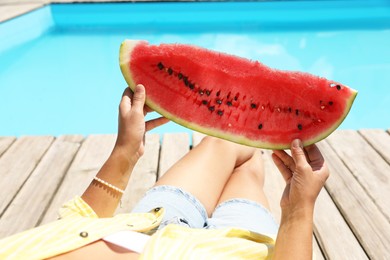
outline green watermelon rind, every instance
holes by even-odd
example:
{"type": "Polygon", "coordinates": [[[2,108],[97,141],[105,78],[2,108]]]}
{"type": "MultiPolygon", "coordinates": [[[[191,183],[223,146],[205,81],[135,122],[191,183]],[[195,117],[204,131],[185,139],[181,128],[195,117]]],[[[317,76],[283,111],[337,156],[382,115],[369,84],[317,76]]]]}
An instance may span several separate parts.
{"type": "MultiPolygon", "coordinates": [[[[290,143],[273,143],[256,140],[251,140],[244,136],[235,135],[229,134],[218,129],[205,127],[182,119],[175,116],[161,107],[146,96],[146,105],[163,116],[172,121],[187,128],[212,136],[224,139],[241,144],[260,148],[277,150],[290,148],[290,143]]],[[[125,40],[120,47],[119,62],[122,73],[129,87],[134,91],[136,84],[133,79],[132,73],[129,67],[132,52],[135,46],[141,42],[147,42],[138,40],[125,40]]],[[[343,114],[338,121],[321,133],[310,139],[302,140],[304,146],[306,146],[319,142],[327,137],[338,128],[338,127],[344,120],[348,114],[357,95],[357,91],[353,91],[352,94],[347,101],[346,108],[343,114]]]]}

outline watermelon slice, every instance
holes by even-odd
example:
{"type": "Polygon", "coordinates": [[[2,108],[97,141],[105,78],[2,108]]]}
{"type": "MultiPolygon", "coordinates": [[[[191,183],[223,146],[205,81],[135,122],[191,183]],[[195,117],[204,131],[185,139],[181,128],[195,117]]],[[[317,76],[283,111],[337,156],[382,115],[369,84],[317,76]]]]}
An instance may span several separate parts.
{"type": "Polygon", "coordinates": [[[207,134],[250,146],[273,149],[287,149],[293,139],[300,138],[304,145],[312,144],[326,137],[338,127],[347,115],[358,92],[337,82],[306,73],[275,70],[258,62],[185,44],[172,44],[150,45],[145,41],[125,40],[120,47],[120,66],[127,83],[133,89],[139,82],[145,86],[147,95],[146,104],[160,114],[185,127],[207,134]]]}

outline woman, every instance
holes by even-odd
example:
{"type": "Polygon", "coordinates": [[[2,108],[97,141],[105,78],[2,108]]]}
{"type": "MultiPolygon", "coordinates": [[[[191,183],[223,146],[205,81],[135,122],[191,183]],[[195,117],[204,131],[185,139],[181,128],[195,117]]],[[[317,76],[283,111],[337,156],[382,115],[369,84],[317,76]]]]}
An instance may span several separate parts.
{"type": "Polygon", "coordinates": [[[144,152],[144,132],[167,122],[166,118],[159,118],[145,123],[144,117],[150,110],[145,105],[145,88],[138,84],[134,94],[127,88],[124,93],[119,108],[119,125],[117,141],[110,156],[81,197],[77,197],[63,206],[60,212],[61,220],[0,240],[0,259],[40,259],[44,258],[59,259],[82,259],[86,258],[101,259],[184,259],[249,258],[264,259],[312,259],[312,241],[313,213],[315,201],[329,174],[321,154],[315,145],[304,148],[299,140],[293,140],[291,148],[292,157],[283,151],[274,151],[272,158],[286,181],[286,187],[281,200],[282,216],[279,228],[268,211],[268,202],[263,190],[264,176],[261,154],[257,149],[232,143],[215,138],[207,137],[171,168],[155,185],[135,207],[132,213],[113,216],[135,165],[144,152]],[[276,243],[273,237],[277,234],[276,243]]]}

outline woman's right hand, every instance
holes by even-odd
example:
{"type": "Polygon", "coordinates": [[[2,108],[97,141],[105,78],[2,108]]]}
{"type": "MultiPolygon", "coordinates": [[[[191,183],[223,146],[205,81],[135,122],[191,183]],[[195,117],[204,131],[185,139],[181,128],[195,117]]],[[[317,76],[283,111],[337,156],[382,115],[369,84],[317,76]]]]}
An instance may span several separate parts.
{"type": "Polygon", "coordinates": [[[316,145],[311,145],[304,148],[300,140],[294,140],[291,145],[291,156],[282,150],[274,150],[272,156],[273,160],[286,182],[286,186],[282,196],[281,203],[282,211],[287,214],[306,209],[313,212],[315,202],[321,189],[324,185],[329,175],[329,172],[322,155],[316,145]]]}

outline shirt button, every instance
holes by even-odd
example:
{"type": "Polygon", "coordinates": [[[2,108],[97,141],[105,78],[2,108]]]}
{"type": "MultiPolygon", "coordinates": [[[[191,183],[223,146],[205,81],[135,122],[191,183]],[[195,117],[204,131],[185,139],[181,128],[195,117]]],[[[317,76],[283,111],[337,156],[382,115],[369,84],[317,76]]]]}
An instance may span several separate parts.
{"type": "Polygon", "coordinates": [[[84,238],[88,237],[88,232],[83,231],[82,233],[81,231],[79,235],[84,238]]]}

